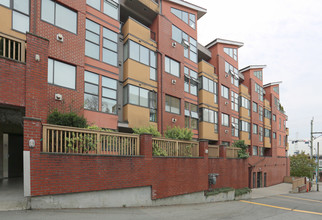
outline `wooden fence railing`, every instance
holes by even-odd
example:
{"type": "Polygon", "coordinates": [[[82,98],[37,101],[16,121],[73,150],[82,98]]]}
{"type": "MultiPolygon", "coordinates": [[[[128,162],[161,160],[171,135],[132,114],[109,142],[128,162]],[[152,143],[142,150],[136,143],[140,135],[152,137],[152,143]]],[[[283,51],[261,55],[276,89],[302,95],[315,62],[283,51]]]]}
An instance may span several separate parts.
{"type": "Polygon", "coordinates": [[[240,148],[232,147],[227,147],[226,150],[226,157],[229,158],[238,158],[238,150],[240,150],[240,148]]]}
{"type": "Polygon", "coordinates": [[[116,155],[140,155],[139,140],[139,135],[100,131],[78,128],[74,128],[54,125],[44,124],[43,127],[43,145],[42,152],[55,153],[82,154],[93,154],[116,155]]]}
{"type": "Polygon", "coordinates": [[[199,157],[199,143],[195,141],[185,141],[177,140],[162,138],[152,138],[153,146],[153,148],[157,148],[161,150],[167,154],[163,156],[178,157],[199,157]]]}
{"type": "Polygon", "coordinates": [[[208,145],[208,156],[210,157],[214,157],[218,158],[219,156],[219,145],[208,145]]]}

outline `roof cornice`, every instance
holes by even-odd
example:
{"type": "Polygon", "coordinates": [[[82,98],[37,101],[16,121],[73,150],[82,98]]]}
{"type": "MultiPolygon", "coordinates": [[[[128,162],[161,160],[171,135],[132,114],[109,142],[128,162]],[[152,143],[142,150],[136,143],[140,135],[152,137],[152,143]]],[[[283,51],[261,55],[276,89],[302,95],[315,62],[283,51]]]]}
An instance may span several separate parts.
{"type": "Polygon", "coordinates": [[[238,46],[239,49],[241,47],[245,44],[241,42],[228,40],[224,39],[216,38],[216,39],[206,45],[205,47],[208,48],[208,49],[217,44],[224,44],[238,46]]]}
{"type": "Polygon", "coordinates": [[[266,65],[250,65],[248,66],[243,68],[238,71],[243,72],[244,72],[251,69],[262,69],[266,68],[266,65]]]}
{"type": "Polygon", "coordinates": [[[201,7],[193,4],[186,1],[180,0],[167,0],[174,3],[191,9],[197,11],[197,19],[199,19],[204,15],[207,13],[207,9],[201,7]]]}

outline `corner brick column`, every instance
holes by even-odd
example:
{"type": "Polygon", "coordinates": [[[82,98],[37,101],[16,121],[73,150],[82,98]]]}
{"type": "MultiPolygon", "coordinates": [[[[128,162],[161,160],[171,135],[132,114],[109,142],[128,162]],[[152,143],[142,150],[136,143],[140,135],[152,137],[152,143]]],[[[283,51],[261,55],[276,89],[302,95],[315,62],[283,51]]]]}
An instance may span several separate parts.
{"type": "Polygon", "coordinates": [[[140,137],[140,155],[142,155],[147,159],[152,159],[152,135],[150,134],[141,134],[140,137]]]}
{"type": "Polygon", "coordinates": [[[200,140],[199,143],[199,156],[201,157],[205,157],[203,158],[208,160],[208,141],[204,140],[200,140]]]}
{"type": "Polygon", "coordinates": [[[224,158],[226,158],[226,146],[224,145],[220,145],[219,148],[219,157],[224,158]]]}

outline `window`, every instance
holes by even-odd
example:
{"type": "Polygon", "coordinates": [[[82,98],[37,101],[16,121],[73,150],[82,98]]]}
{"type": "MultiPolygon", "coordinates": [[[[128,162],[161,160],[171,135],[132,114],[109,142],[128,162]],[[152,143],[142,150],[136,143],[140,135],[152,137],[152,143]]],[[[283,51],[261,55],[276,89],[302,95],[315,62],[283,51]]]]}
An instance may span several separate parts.
{"type": "Polygon", "coordinates": [[[150,121],[153,122],[157,122],[157,93],[152,91],[149,91],[149,100],[150,116],[150,121]]]}
{"type": "Polygon", "coordinates": [[[191,28],[195,29],[195,26],[196,18],[194,14],[190,14],[186,12],[175,8],[171,8],[171,13],[173,14],[183,21],[187,24],[189,23],[190,27],[193,27],[191,28]],[[189,19],[188,17],[189,15],[189,19]]]}
{"type": "Polygon", "coordinates": [[[201,89],[203,89],[214,94],[214,103],[218,103],[218,86],[217,82],[215,82],[212,80],[207,78],[207,77],[202,76],[198,78],[201,83],[201,89]]]}
{"type": "Polygon", "coordinates": [[[263,121],[263,107],[259,105],[258,105],[259,119],[261,121],[263,121]]]}
{"type": "Polygon", "coordinates": [[[129,58],[141,63],[149,66],[150,68],[150,79],[156,81],[157,79],[157,56],[155,52],[133,41],[129,40],[125,43],[123,50],[124,48],[124,62],[129,58]]]}
{"type": "Polygon", "coordinates": [[[225,126],[229,127],[229,115],[224,113],[220,114],[222,115],[221,121],[222,119],[221,123],[224,127],[225,126]]]}
{"type": "Polygon", "coordinates": [[[184,81],[184,91],[192,94],[197,96],[198,86],[198,73],[186,67],[184,67],[185,80],[184,81]]]}
{"type": "Polygon", "coordinates": [[[279,146],[281,146],[281,135],[279,135],[279,146]]]}
{"type": "Polygon", "coordinates": [[[273,114],[273,120],[276,121],[276,116],[277,115],[273,114]]]}
{"type": "Polygon", "coordinates": [[[183,44],[184,50],[184,57],[188,58],[192,61],[196,63],[197,63],[198,60],[196,59],[198,58],[197,53],[197,41],[193,38],[188,35],[180,29],[173,25],[172,26],[172,39],[178,42],[179,44],[183,44]]]}
{"type": "Polygon", "coordinates": [[[107,63],[114,66],[117,66],[117,58],[118,56],[117,51],[118,45],[117,47],[118,37],[117,33],[114,32],[104,27],[103,28],[103,62],[107,63]]]}
{"type": "Polygon", "coordinates": [[[262,142],[263,142],[263,138],[264,134],[263,131],[263,127],[259,126],[259,141],[262,142]]]}
{"type": "Polygon", "coordinates": [[[279,87],[277,86],[275,87],[273,87],[273,91],[277,93],[278,95],[279,93],[279,87]]]}
{"type": "Polygon", "coordinates": [[[76,67],[59,61],[48,58],[48,83],[68,88],[72,89],[76,89],[76,67]]]}
{"type": "Polygon", "coordinates": [[[248,109],[248,116],[250,116],[250,100],[247,99],[247,98],[240,96],[240,101],[241,99],[240,104],[241,102],[241,107],[248,109]]]}
{"type": "Polygon", "coordinates": [[[281,129],[281,118],[279,118],[279,129],[281,129]]]}
{"type": "Polygon", "coordinates": [[[259,156],[264,156],[264,148],[263,147],[259,147],[259,156]]]}
{"type": "Polygon", "coordinates": [[[272,132],[268,129],[266,128],[264,129],[265,135],[264,133],[265,137],[271,138],[269,137],[271,137],[271,133],[269,132],[272,132]]]}
{"type": "Polygon", "coordinates": [[[257,156],[258,154],[258,147],[257,146],[253,146],[252,153],[253,156],[257,156]]]}
{"type": "Polygon", "coordinates": [[[168,95],[166,95],[165,98],[165,111],[168,112],[176,114],[180,114],[180,99],[178,98],[173,97],[168,95]]]}
{"type": "Polygon", "coordinates": [[[239,86],[239,79],[238,72],[237,68],[236,68],[229,63],[225,61],[225,71],[226,73],[231,75],[231,83],[237,87],[239,86]]]}
{"type": "Polygon", "coordinates": [[[231,109],[238,112],[239,105],[238,104],[239,97],[238,94],[232,91],[231,92],[231,109]]]}
{"type": "Polygon", "coordinates": [[[12,29],[20,32],[25,33],[29,31],[29,17],[30,5],[29,7],[30,1],[28,0],[0,0],[0,5],[3,5],[11,9],[12,9],[12,29]]]}
{"type": "Polygon", "coordinates": [[[85,91],[84,98],[84,108],[90,110],[98,111],[99,109],[99,75],[86,71],[85,72],[85,77],[84,82],[85,80],[84,93],[85,91]]]}
{"type": "Polygon", "coordinates": [[[238,124],[239,126],[238,120],[237,118],[231,117],[232,132],[232,136],[238,137],[239,135],[239,129],[238,124]]]}
{"type": "Polygon", "coordinates": [[[235,60],[237,61],[237,49],[235,48],[229,48],[225,47],[224,50],[224,52],[235,60]]]}
{"type": "Polygon", "coordinates": [[[180,77],[180,63],[168,57],[165,57],[165,72],[169,73],[177,77],[180,77]]]}
{"type": "Polygon", "coordinates": [[[255,84],[255,92],[258,93],[259,100],[262,101],[263,101],[263,88],[259,85],[256,83],[255,84]]]}
{"type": "Polygon", "coordinates": [[[277,133],[273,132],[273,139],[276,139],[276,134],[277,133]]]}
{"type": "Polygon", "coordinates": [[[185,127],[188,128],[194,129],[198,129],[198,106],[191,103],[185,102],[185,127]]]}
{"type": "Polygon", "coordinates": [[[250,123],[245,121],[240,120],[242,121],[240,121],[241,125],[241,131],[248,132],[250,132],[250,123]]]}
{"type": "Polygon", "coordinates": [[[41,19],[47,22],[66,30],[71,32],[75,34],[77,33],[77,12],[71,10],[51,0],[42,0],[41,13],[41,19]]]}
{"type": "MultiPolygon", "coordinates": [[[[111,17],[116,20],[118,20],[118,6],[117,2],[119,1],[108,0],[104,0],[103,3],[103,13],[111,17]]],[[[99,11],[101,11],[101,0],[86,0],[87,4],[99,11]]]]}
{"type": "Polygon", "coordinates": [[[218,112],[205,108],[200,108],[201,120],[205,122],[214,123],[215,125],[214,124],[214,129],[215,133],[218,133],[218,112]]]}
{"type": "Polygon", "coordinates": [[[229,99],[229,88],[228,88],[225,86],[221,85],[221,96],[227,99],[229,99]]]}
{"type": "Polygon", "coordinates": [[[85,55],[93,58],[99,60],[100,48],[100,25],[90,20],[86,19],[86,31],[85,50],[85,55]]]}
{"type": "Polygon", "coordinates": [[[266,109],[264,109],[264,117],[270,119],[271,119],[271,111],[270,111],[266,109]]]}
{"type": "Polygon", "coordinates": [[[253,134],[258,134],[258,125],[254,124],[253,125],[253,134]]]}
{"type": "Polygon", "coordinates": [[[117,80],[102,76],[102,112],[113,114],[116,114],[117,112],[117,80]]]}
{"type": "Polygon", "coordinates": [[[254,71],[254,75],[259,79],[262,81],[262,71],[254,71]]]}
{"type": "Polygon", "coordinates": [[[258,112],[258,110],[257,103],[253,102],[253,112],[258,112]]]}

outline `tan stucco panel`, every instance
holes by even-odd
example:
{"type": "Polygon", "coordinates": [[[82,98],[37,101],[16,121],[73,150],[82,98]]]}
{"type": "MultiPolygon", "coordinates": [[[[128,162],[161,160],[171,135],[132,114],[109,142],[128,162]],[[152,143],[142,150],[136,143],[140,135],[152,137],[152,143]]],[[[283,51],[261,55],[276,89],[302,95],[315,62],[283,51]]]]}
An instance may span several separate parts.
{"type": "Polygon", "coordinates": [[[2,6],[0,6],[0,11],[1,19],[0,32],[3,33],[4,33],[10,36],[15,37],[22,40],[26,40],[26,35],[13,30],[12,29],[12,10],[9,9],[2,6]]]}
{"type": "Polygon", "coordinates": [[[218,133],[215,133],[214,130],[214,124],[212,123],[204,122],[200,122],[199,125],[199,138],[201,139],[214,140],[218,140],[218,133]]]}
{"type": "Polygon", "coordinates": [[[264,118],[264,123],[265,127],[270,129],[271,127],[271,123],[270,119],[269,119],[265,117],[264,118]]]}
{"type": "Polygon", "coordinates": [[[199,61],[198,68],[199,72],[204,72],[208,74],[213,75],[214,73],[214,67],[212,65],[205,61],[201,61],[200,63],[199,61]]]}
{"type": "Polygon", "coordinates": [[[215,104],[214,99],[214,94],[205,90],[199,90],[198,94],[199,98],[199,103],[207,104],[213,106],[217,107],[218,105],[219,104],[215,104]]]}
{"type": "Polygon", "coordinates": [[[240,107],[240,117],[247,119],[251,120],[250,119],[250,117],[248,113],[249,112],[248,109],[244,108],[245,107],[240,107]]]}
{"type": "Polygon", "coordinates": [[[267,148],[271,148],[271,144],[270,139],[269,137],[264,137],[264,147],[267,148]]]}
{"type": "Polygon", "coordinates": [[[251,143],[250,139],[249,138],[249,134],[250,133],[246,132],[241,131],[240,134],[240,140],[244,140],[244,142],[246,145],[250,145],[251,143]]]}
{"type": "Polygon", "coordinates": [[[157,127],[157,124],[153,122],[150,122],[150,110],[147,108],[142,107],[129,104],[128,104],[124,106],[123,113],[124,120],[129,122],[129,127],[133,128],[134,127],[141,127],[148,126],[153,125],[151,126],[157,127]]]}

